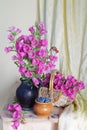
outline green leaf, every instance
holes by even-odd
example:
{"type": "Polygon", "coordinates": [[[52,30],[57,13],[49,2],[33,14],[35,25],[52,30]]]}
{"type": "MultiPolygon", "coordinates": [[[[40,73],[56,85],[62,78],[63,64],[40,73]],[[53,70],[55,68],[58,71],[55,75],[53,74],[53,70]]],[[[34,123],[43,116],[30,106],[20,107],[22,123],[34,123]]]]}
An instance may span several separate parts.
{"type": "Polygon", "coordinates": [[[45,75],[44,72],[41,78],[44,79],[45,77],[45,75]]]}
{"type": "Polygon", "coordinates": [[[17,65],[18,68],[20,66],[18,64],[16,61],[13,63],[17,65]]]}

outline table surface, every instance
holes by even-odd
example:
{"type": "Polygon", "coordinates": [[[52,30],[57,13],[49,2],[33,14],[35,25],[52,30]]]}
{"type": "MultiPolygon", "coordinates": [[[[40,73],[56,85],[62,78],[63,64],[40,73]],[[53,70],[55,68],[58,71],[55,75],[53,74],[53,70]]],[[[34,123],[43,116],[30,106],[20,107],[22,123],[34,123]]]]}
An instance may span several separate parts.
{"type": "MultiPolygon", "coordinates": [[[[25,123],[20,125],[18,130],[25,130],[23,129],[28,130],[37,130],[35,129],[40,130],[58,130],[58,120],[59,116],[63,110],[62,108],[54,107],[53,111],[50,116],[46,118],[47,117],[42,118],[44,117],[38,117],[38,116],[34,114],[32,110],[28,111],[24,111],[24,117],[25,121],[24,121],[25,123]]],[[[12,120],[11,116],[9,112],[7,112],[6,108],[4,108],[2,114],[1,113],[1,118],[3,122],[3,130],[13,130],[11,126],[12,124],[12,120]]]]}

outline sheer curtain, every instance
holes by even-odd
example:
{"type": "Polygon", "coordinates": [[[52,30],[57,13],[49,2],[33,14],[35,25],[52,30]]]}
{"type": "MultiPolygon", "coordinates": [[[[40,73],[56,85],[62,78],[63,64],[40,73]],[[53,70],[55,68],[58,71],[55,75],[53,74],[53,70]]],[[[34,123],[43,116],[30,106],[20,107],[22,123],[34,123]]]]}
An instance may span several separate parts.
{"type": "Polygon", "coordinates": [[[87,9],[87,0],[37,0],[37,20],[39,21],[43,21],[46,23],[46,27],[48,31],[48,33],[46,36],[48,39],[49,43],[49,47],[53,45],[55,45],[59,50],[59,59],[57,65],[57,69],[64,73],[66,75],[71,74],[77,78],[79,80],[83,80],[85,84],[86,88],[80,93],[82,94],[77,95],[77,97],[75,101],[71,106],[67,107],[61,116],[59,120],[59,126],[58,130],[74,130],[72,129],[79,130],[87,130],[87,119],[86,115],[87,99],[87,55],[87,9]]]}

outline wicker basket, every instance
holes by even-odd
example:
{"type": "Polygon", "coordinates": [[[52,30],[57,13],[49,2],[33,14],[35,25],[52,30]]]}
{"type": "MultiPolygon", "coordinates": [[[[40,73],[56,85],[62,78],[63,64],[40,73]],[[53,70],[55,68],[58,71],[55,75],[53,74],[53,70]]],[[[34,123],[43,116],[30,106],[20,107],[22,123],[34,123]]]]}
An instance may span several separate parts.
{"type": "Polygon", "coordinates": [[[58,71],[53,71],[51,74],[49,86],[48,88],[46,87],[41,87],[39,91],[39,96],[45,97],[49,97],[51,100],[54,106],[60,107],[64,107],[71,104],[73,101],[74,100],[71,100],[67,97],[63,95],[62,91],[59,91],[58,89],[58,91],[53,88],[53,83],[55,75],[59,73],[58,71]]]}

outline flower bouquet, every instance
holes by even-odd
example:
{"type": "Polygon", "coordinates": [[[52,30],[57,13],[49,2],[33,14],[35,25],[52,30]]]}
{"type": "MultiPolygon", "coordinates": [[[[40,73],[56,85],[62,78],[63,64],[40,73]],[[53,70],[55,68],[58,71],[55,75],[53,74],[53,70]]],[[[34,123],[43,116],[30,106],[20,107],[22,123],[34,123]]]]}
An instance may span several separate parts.
{"type": "Polygon", "coordinates": [[[79,91],[85,88],[84,82],[82,81],[78,81],[74,76],[70,75],[69,75],[66,77],[61,73],[57,71],[52,72],[54,73],[50,73],[46,74],[46,76],[43,81],[43,85],[46,87],[41,88],[40,92],[40,96],[46,97],[46,96],[51,98],[52,101],[54,106],[63,107],[64,107],[70,104],[74,101],[77,94],[77,93],[81,92],[79,91]]]}
{"type": "Polygon", "coordinates": [[[44,23],[43,22],[37,23],[36,24],[30,27],[29,26],[28,32],[29,30],[28,34],[21,34],[21,30],[20,29],[13,26],[9,27],[8,31],[9,31],[8,39],[9,41],[9,46],[5,48],[6,53],[13,52],[13,54],[12,58],[13,62],[17,65],[19,73],[20,73],[21,77],[21,87],[20,85],[16,92],[16,96],[19,102],[24,109],[29,107],[33,107],[35,98],[37,98],[38,94],[38,90],[37,89],[40,85],[41,87],[41,82],[44,77],[44,75],[48,72],[49,72],[55,68],[55,64],[57,60],[58,59],[56,55],[58,52],[57,48],[55,47],[51,47],[48,51],[48,41],[45,37],[44,39],[44,34],[48,32],[47,31],[44,23]],[[33,97],[30,97],[31,96],[33,97]]]}
{"type": "Polygon", "coordinates": [[[35,85],[37,86],[39,83],[39,79],[43,78],[45,73],[54,69],[55,67],[55,63],[57,60],[58,59],[57,56],[55,56],[58,52],[57,48],[55,47],[51,47],[48,51],[48,41],[45,37],[44,39],[44,34],[48,32],[47,31],[43,22],[39,22],[41,23],[36,23],[35,25],[30,27],[28,30],[31,33],[26,35],[24,34],[18,35],[22,32],[21,31],[20,29],[13,26],[9,27],[8,31],[9,31],[8,39],[9,41],[9,46],[5,48],[6,53],[13,52],[14,52],[12,59],[17,66],[18,68],[18,70],[21,75],[21,79],[26,80],[32,80],[35,85]]]}

